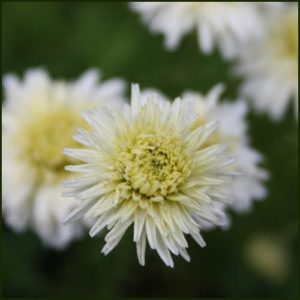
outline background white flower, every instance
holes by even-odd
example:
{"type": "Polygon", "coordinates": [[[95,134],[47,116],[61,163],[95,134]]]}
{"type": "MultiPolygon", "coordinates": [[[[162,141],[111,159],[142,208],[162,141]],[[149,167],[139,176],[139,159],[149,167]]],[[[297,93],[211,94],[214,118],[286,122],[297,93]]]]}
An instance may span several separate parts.
{"type": "Polygon", "coordinates": [[[263,37],[247,45],[240,53],[235,72],[239,75],[244,76],[245,82],[241,88],[241,93],[248,97],[252,102],[256,110],[260,112],[265,112],[269,114],[273,121],[278,121],[283,117],[287,109],[290,102],[293,102],[295,113],[298,119],[298,4],[294,4],[285,7],[284,9],[273,11],[266,15],[264,27],[262,28],[264,33],[263,37]]]}
{"type": "Polygon", "coordinates": [[[73,137],[87,148],[85,149],[65,149],[65,155],[83,161],[82,165],[70,165],[65,168],[72,172],[79,172],[82,176],[65,182],[65,195],[77,198],[77,207],[67,218],[67,222],[74,221],[86,215],[96,220],[89,233],[93,237],[106,227],[109,231],[105,238],[106,243],[102,251],[105,255],[116,247],[130,225],[134,224],[134,234],[139,262],[145,265],[146,238],[151,248],[156,250],[166,265],[173,267],[173,262],[170,252],[176,255],[180,254],[186,261],[190,259],[186,251],[188,245],[184,234],[189,234],[201,247],[205,246],[201,233],[201,220],[217,225],[223,224],[224,215],[222,210],[218,208],[218,203],[226,203],[229,195],[224,195],[219,188],[232,180],[231,164],[234,160],[228,156],[225,145],[212,141],[209,148],[203,146],[217,128],[217,122],[197,121],[199,116],[193,103],[177,99],[172,103],[161,98],[154,93],[148,96],[141,96],[138,85],[132,87],[131,106],[125,105],[113,109],[93,110],[83,115],[94,131],[81,130],[73,137]]]}
{"type": "Polygon", "coordinates": [[[123,82],[119,79],[111,80],[98,84],[99,74],[96,70],[91,70],[83,74],[76,82],[68,82],[51,80],[45,71],[41,69],[34,69],[26,72],[24,80],[20,81],[15,75],[6,75],[3,80],[5,98],[2,110],[2,136],[3,140],[2,149],[2,183],[3,191],[2,212],[6,223],[16,231],[22,231],[30,226],[38,234],[45,244],[57,248],[63,248],[73,239],[79,237],[83,228],[80,223],[68,225],[62,225],[62,218],[74,207],[71,200],[62,196],[61,180],[70,176],[64,169],[64,165],[71,162],[65,158],[62,153],[64,146],[69,145],[78,145],[71,139],[77,127],[81,122],[81,110],[111,102],[117,102],[121,100],[124,87],[123,82]]]}
{"type": "Polygon", "coordinates": [[[270,8],[278,6],[271,2],[256,3],[254,2],[131,2],[131,8],[141,14],[144,23],[149,24],[150,28],[153,32],[159,32],[165,34],[165,45],[167,49],[174,49],[177,47],[184,35],[196,28],[198,38],[199,48],[205,53],[211,53],[216,45],[225,58],[231,58],[237,54],[240,44],[258,37],[261,32],[262,22],[262,10],[266,5],[270,8]]]}

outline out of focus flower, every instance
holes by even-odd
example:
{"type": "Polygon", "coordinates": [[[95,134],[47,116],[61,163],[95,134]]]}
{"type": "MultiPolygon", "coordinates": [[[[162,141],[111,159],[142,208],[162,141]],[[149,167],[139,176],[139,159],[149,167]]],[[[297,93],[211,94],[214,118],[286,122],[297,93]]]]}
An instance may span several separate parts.
{"type": "Polygon", "coordinates": [[[231,166],[233,159],[228,157],[225,146],[211,141],[210,147],[204,147],[217,127],[218,123],[196,122],[198,116],[192,102],[188,103],[178,99],[171,103],[162,99],[155,94],[147,98],[141,97],[138,85],[132,86],[131,106],[126,105],[113,109],[94,110],[84,114],[85,119],[94,130],[89,132],[82,129],[75,139],[87,147],[84,149],[66,149],[65,154],[69,157],[83,161],[82,165],[71,165],[65,168],[70,171],[82,173],[82,176],[65,182],[65,195],[75,197],[78,202],[77,207],[65,221],[70,222],[86,216],[97,220],[89,233],[94,236],[106,227],[109,231],[105,238],[106,243],[102,251],[105,255],[116,247],[128,228],[133,224],[137,253],[140,264],[145,265],[146,238],[151,248],[156,250],[166,265],[173,267],[173,261],[170,252],[176,255],[180,254],[186,261],[190,259],[186,251],[188,245],[184,234],[189,234],[201,247],[205,246],[199,223],[203,220],[217,225],[222,224],[224,216],[222,211],[217,208],[219,203],[227,202],[227,197],[218,188],[232,179],[231,166]]]}
{"type": "Polygon", "coordinates": [[[286,111],[290,102],[293,102],[296,116],[298,117],[298,5],[294,4],[286,7],[285,9],[273,12],[267,15],[263,38],[249,44],[241,51],[236,71],[240,75],[245,76],[245,83],[242,85],[241,92],[251,100],[257,110],[267,112],[273,120],[278,120],[282,118],[286,111]]]}
{"type": "Polygon", "coordinates": [[[252,2],[131,2],[132,9],[140,13],[144,22],[149,25],[152,32],[159,32],[165,34],[165,46],[169,49],[174,49],[177,47],[184,35],[196,28],[198,37],[199,48],[206,54],[212,52],[215,46],[217,46],[225,58],[231,58],[237,54],[240,44],[258,37],[261,33],[262,21],[261,9],[265,6],[275,6],[273,2],[256,3],[252,2]]]}
{"type": "Polygon", "coordinates": [[[111,80],[98,85],[99,74],[93,70],[87,72],[75,82],[67,83],[63,81],[52,81],[44,70],[36,69],[27,72],[23,81],[12,75],[4,76],[4,86],[5,100],[2,109],[2,125],[3,151],[2,156],[3,216],[7,224],[17,231],[22,231],[28,227],[32,227],[45,244],[57,248],[63,248],[73,239],[79,237],[83,227],[79,223],[66,226],[62,225],[62,218],[74,207],[74,203],[69,199],[61,196],[62,192],[61,181],[71,176],[64,169],[65,165],[75,161],[65,158],[62,153],[64,146],[77,147],[78,143],[71,139],[78,125],[82,124],[80,113],[83,109],[103,104],[108,101],[120,101],[124,84],[119,80],[111,80]]]}
{"type": "MultiPolygon", "coordinates": [[[[262,183],[268,178],[268,174],[264,169],[259,166],[262,161],[262,157],[260,153],[251,147],[247,130],[247,124],[245,119],[247,111],[247,107],[246,102],[241,99],[235,102],[227,102],[219,103],[219,97],[223,90],[223,85],[218,85],[210,91],[208,95],[204,96],[198,93],[190,91],[183,93],[182,99],[190,105],[194,107],[195,111],[199,116],[196,121],[195,127],[207,122],[220,121],[222,125],[217,129],[205,143],[202,147],[208,147],[216,143],[225,144],[229,146],[228,150],[231,155],[237,158],[237,162],[232,167],[232,171],[241,174],[241,176],[236,177],[232,184],[223,186],[223,192],[232,196],[231,207],[239,212],[245,212],[249,210],[254,199],[260,200],[266,197],[266,190],[262,183]]],[[[157,91],[153,91],[149,89],[143,92],[143,97],[147,98],[154,92],[159,95],[163,99],[167,98],[157,91]]],[[[214,224],[204,223],[207,229],[214,224]]],[[[227,222],[224,226],[228,226],[227,222]]]]}
{"type": "Polygon", "coordinates": [[[248,240],[245,246],[244,256],[246,261],[252,269],[261,275],[272,281],[279,282],[285,280],[290,270],[290,263],[289,254],[287,250],[287,245],[284,244],[284,240],[281,240],[272,236],[264,234],[260,234],[255,236],[248,240]]]}

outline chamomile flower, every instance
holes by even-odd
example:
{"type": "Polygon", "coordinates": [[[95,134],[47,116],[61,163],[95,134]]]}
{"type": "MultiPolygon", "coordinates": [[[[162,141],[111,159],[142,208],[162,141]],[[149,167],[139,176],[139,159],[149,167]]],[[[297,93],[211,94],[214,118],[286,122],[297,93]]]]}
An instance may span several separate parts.
{"type": "MultiPolygon", "coordinates": [[[[148,24],[152,32],[156,32],[163,33],[165,37],[165,45],[167,49],[174,49],[177,47],[184,35],[196,28],[198,39],[199,47],[203,52],[207,54],[212,52],[215,46],[218,47],[225,58],[231,58],[236,55],[241,43],[257,38],[261,31],[261,17],[262,19],[261,9],[268,3],[240,2],[131,2],[131,8],[141,14],[144,23],[148,24]]],[[[271,2],[271,7],[275,4],[271,2]]]]}
{"type": "Polygon", "coordinates": [[[293,102],[297,119],[298,117],[298,5],[294,4],[286,7],[282,10],[276,11],[266,16],[265,33],[262,39],[248,45],[241,51],[236,68],[237,75],[241,75],[245,78],[245,82],[241,88],[241,93],[248,97],[253,104],[255,109],[260,112],[266,112],[275,121],[281,120],[287,110],[289,102],[293,102]]]}
{"type": "Polygon", "coordinates": [[[247,107],[246,102],[241,99],[234,102],[219,102],[219,98],[221,93],[224,89],[222,85],[218,85],[206,96],[193,92],[186,92],[182,95],[183,101],[193,102],[201,118],[197,122],[209,122],[219,120],[222,125],[211,137],[206,143],[206,146],[210,146],[211,143],[218,143],[227,144],[230,154],[237,158],[236,164],[232,167],[234,171],[242,174],[236,178],[230,186],[223,187],[234,198],[230,206],[238,212],[245,212],[249,210],[253,201],[266,198],[266,190],[263,183],[268,177],[268,172],[259,165],[263,159],[262,155],[256,150],[251,147],[247,130],[247,124],[245,119],[247,111],[247,107]]]}
{"type": "Polygon", "coordinates": [[[66,167],[68,171],[82,173],[78,178],[66,181],[64,195],[77,198],[77,208],[67,217],[66,222],[71,222],[86,216],[96,220],[90,231],[92,238],[106,227],[109,231],[105,238],[106,243],[102,251],[105,255],[116,247],[129,227],[133,225],[133,239],[136,244],[138,259],[141,265],[145,264],[146,239],[151,248],[156,250],[167,266],[173,267],[173,261],[170,252],[176,255],[180,254],[186,261],[190,259],[186,250],[188,246],[185,234],[189,234],[201,247],[205,246],[199,223],[203,220],[218,225],[222,224],[224,217],[223,211],[218,208],[218,203],[228,202],[228,196],[218,189],[225,184],[230,184],[232,178],[231,167],[234,159],[227,155],[226,145],[218,143],[211,143],[210,147],[203,147],[218,126],[218,122],[206,123],[196,123],[198,116],[192,103],[183,102],[180,98],[171,103],[154,94],[149,97],[142,97],[137,84],[132,86],[131,106],[125,104],[114,109],[108,108],[86,112],[83,116],[93,130],[79,129],[74,139],[86,147],[83,149],[65,149],[65,153],[68,157],[83,161],[81,165],[70,165],[66,167]]]}
{"type": "Polygon", "coordinates": [[[62,218],[75,206],[69,198],[61,197],[62,193],[61,181],[71,176],[64,170],[64,166],[74,161],[66,158],[62,153],[64,146],[76,147],[80,145],[73,141],[72,137],[77,127],[82,124],[80,112],[85,109],[111,101],[120,101],[123,89],[123,83],[119,80],[113,80],[97,84],[99,74],[93,70],[87,72],[75,82],[54,81],[50,79],[46,72],[40,69],[36,69],[26,72],[23,82],[13,75],[6,75],[3,80],[5,97],[2,109],[2,136],[3,140],[2,149],[2,183],[3,191],[2,212],[6,223],[17,232],[22,231],[29,227],[35,231],[46,245],[58,248],[63,248],[73,239],[78,238],[82,230],[82,225],[78,223],[66,226],[62,225],[62,218]]]}

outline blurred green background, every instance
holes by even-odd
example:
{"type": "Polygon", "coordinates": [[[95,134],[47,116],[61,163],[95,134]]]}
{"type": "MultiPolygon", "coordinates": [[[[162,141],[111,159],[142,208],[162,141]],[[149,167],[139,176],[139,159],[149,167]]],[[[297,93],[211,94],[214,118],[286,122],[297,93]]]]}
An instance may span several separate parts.
{"type": "MultiPolygon", "coordinates": [[[[128,232],[117,248],[105,258],[100,252],[103,245],[103,236],[92,239],[87,236],[80,241],[72,243],[64,253],[45,248],[31,231],[18,235],[2,224],[2,294],[7,297],[56,296],[151,297],[197,297],[298,296],[298,290],[298,188],[297,184],[298,150],[298,127],[290,108],[288,115],[278,124],[271,123],[267,117],[249,114],[249,131],[253,146],[265,155],[265,166],[271,173],[271,178],[267,183],[269,196],[264,202],[255,202],[252,211],[243,215],[232,213],[232,227],[228,230],[217,229],[203,234],[208,246],[202,250],[189,238],[189,252],[192,259],[190,264],[175,256],[175,269],[166,268],[156,253],[148,250],[146,256],[146,267],[141,267],[138,263],[132,237],[132,232],[128,232]]],[[[128,3],[64,2],[13,2],[3,2],[2,7],[2,73],[12,72],[22,75],[27,68],[41,66],[46,68],[54,78],[74,79],[90,67],[101,69],[104,78],[123,77],[128,83],[139,82],[142,88],[155,87],[173,98],[187,89],[205,92],[219,81],[227,85],[225,96],[233,99],[238,96],[239,80],[231,76],[230,64],[223,61],[217,51],[211,56],[202,56],[198,49],[195,32],[185,37],[176,52],[168,52],[164,49],[162,36],[152,34],[142,24],[138,15],[128,9],[128,3]]]]}

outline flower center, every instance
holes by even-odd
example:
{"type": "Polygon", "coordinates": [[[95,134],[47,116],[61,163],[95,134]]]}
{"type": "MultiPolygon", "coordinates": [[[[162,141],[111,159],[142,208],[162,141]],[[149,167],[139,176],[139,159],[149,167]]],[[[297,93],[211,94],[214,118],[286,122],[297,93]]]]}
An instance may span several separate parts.
{"type": "Polygon", "coordinates": [[[149,197],[158,197],[156,200],[176,191],[179,185],[189,176],[191,171],[189,169],[190,164],[185,150],[178,136],[174,135],[140,134],[131,144],[126,146],[126,148],[121,154],[121,166],[120,171],[123,178],[129,183],[134,190],[143,195],[149,197]]]}
{"type": "Polygon", "coordinates": [[[49,180],[57,182],[69,175],[64,169],[64,166],[75,162],[61,154],[65,147],[80,147],[78,143],[73,140],[72,137],[78,125],[82,125],[80,119],[80,115],[74,110],[60,105],[57,107],[49,107],[48,110],[34,111],[31,116],[16,135],[14,140],[18,142],[20,159],[27,160],[37,173],[39,178],[45,180],[49,180]]]}
{"type": "Polygon", "coordinates": [[[280,28],[278,31],[274,32],[271,38],[273,42],[272,47],[273,49],[278,51],[278,54],[287,58],[288,59],[292,60],[293,64],[298,58],[298,17],[295,13],[291,13],[286,16],[282,17],[282,19],[278,25],[280,28]]]}
{"type": "Polygon", "coordinates": [[[290,27],[287,33],[286,49],[286,53],[291,57],[296,58],[298,57],[298,35],[297,28],[290,26],[290,27]]]}

